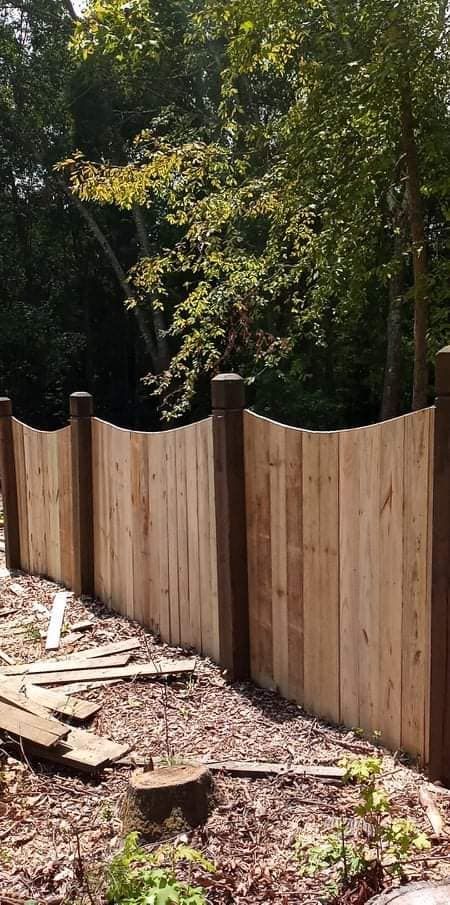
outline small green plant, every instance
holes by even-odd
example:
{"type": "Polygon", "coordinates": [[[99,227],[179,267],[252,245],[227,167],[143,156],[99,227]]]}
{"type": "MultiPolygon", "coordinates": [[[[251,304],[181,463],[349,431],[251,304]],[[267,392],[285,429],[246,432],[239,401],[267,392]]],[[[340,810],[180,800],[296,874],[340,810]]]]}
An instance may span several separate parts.
{"type": "Polygon", "coordinates": [[[25,636],[26,640],[35,642],[37,641],[41,641],[41,635],[39,630],[37,626],[33,624],[30,624],[25,632],[25,636]]]}
{"type": "Polygon", "coordinates": [[[380,758],[367,757],[363,758],[346,758],[342,763],[345,781],[356,783],[359,788],[359,800],[355,814],[360,818],[365,831],[359,838],[352,837],[348,822],[342,820],[336,830],[328,835],[323,842],[312,844],[300,836],[295,847],[302,875],[312,877],[322,873],[326,876],[326,897],[330,898],[363,883],[371,894],[381,890],[385,875],[403,877],[405,864],[414,852],[430,848],[430,844],[424,833],[420,832],[411,820],[391,817],[392,806],[386,791],[378,785],[382,766],[380,758]]]}
{"type": "Polygon", "coordinates": [[[138,833],[131,833],[126,838],[123,849],[112,861],[107,870],[107,878],[106,901],[111,905],[206,905],[206,898],[203,890],[177,878],[176,872],[179,862],[195,864],[207,872],[214,872],[214,865],[205,859],[199,852],[184,845],[164,845],[151,854],[138,845],[138,833]]]}

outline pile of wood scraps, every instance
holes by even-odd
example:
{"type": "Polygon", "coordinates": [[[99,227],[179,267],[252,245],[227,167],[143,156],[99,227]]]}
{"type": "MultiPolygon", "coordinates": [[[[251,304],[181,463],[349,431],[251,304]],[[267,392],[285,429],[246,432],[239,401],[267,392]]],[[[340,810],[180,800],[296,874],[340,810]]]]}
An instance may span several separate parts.
{"type": "MultiPolygon", "coordinates": [[[[171,675],[192,674],[195,668],[195,660],[147,662],[129,662],[141,646],[137,638],[128,638],[120,641],[104,644],[71,654],[61,659],[41,659],[29,663],[9,664],[0,668],[0,730],[6,741],[20,746],[26,756],[36,756],[87,771],[95,771],[125,756],[130,749],[129,745],[117,743],[107,738],[63,722],[61,717],[77,723],[86,721],[96,714],[102,705],[76,698],[73,694],[74,687],[79,691],[123,680],[143,677],[154,679],[171,675]]],[[[55,649],[59,644],[67,595],[63,592],[55,595],[47,633],[46,649],[55,649]]],[[[13,624],[10,629],[13,633],[17,626],[13,624]]]]}

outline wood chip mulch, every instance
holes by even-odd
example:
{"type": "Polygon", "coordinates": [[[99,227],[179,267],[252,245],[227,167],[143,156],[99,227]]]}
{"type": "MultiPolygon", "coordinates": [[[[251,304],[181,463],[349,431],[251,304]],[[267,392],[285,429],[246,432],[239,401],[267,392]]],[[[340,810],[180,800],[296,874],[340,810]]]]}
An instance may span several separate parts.
{"type": "MultiPolygon", "coordinates": [[[[382,754],[386,786],[399,816],[413,818],[429,835],[431,831],[417,797],[424,778],[418,771],[351,732],[327,726],[273,693],[248,684],[228,684],[220,669],[209,661],[199,659],[195,680],[159,683],[140,680],[123,682],[82,693],[81,697],[103,703],[90,725],[94,731],[130,745],[137,757],[165,756],[168,750],[179,758],[194,754],[216,759],[266,760],[286,763],[336,765],[346,754],[382,754]]],[[[103,900],[97,881],[101,867],[121,846],[120,804],[132,767],[115,765],[93,778],[45,762],[29,761],[4,749],[0,778],[0,905],[11,905],[31,899],[42,905],[102,904],[103,900]]],[[[254,780],[234,778],[221,774],[215,780],[216,803],[206,826],[183,839],[215,863],[218,871],[211,877],[207,896],[211,905],[259,905],[263,903],[319,905],[324,885],[317,879],[301,878],[292,845],[300,833],[318,842],[343,817],[353,818],[357,790],[288,775],[254,780]]],[[[37,603],[50,608],[56,585],[44,580],[18,573],[0,579],[0,609],[14,609],[15,616],[0,617],[0,648],[19,663],[46,656],[38,630],[46,628],[45,616],[32,607],[37,603]],[[30,616],[36,620],[25,635],[1,636],[1,623],[30,616]],[[26,592],[21,596],[9,591],[11,584],[19,584],[26,592]]],[[[92,600],[70,600],[65,619],[70,624],[93,616],[96,627],[62,646],[57,655],[132,636],[141,638],[140,660],[185,655],[158,642],[151,634],[92,600]]],[[[448,876],[450,872],[450,845],[441,839],[409,866],[411,880],[448,876]]],[[[450,827],[450,794],[442,790],[437,804],[450,827]]],[[[0,552],[0,569],[5,565],[0,552]]]]}

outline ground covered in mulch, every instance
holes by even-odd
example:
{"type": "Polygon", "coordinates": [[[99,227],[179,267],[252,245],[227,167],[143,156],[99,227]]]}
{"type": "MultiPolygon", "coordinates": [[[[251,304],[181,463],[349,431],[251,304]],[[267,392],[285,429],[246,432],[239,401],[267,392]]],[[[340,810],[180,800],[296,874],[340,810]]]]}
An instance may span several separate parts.
{"type": "MultiPolygon", "coordinates": [[[[85,692],[80,696],[103,703],[90,725],[94,731],[130,745],[136,757],[175,755],[181,758],[194,754],[221,760],[228,758],[303,764],[337,764],[347,754],[381,753],[379,749],[352,733],[333,729],[307,715],[297,706],[250,684],[228,684],[220,669],[207,660],[199,660],[194,680],[160,683],[141,680],[120,683],[85,692]]],[[[20,753],[5,759],[1,777],[0,848],[0,904],[11,905],[30,898],[47,905],[90,901],[83,878],[108,859],[121,847],[120,805],[132,767],[115,765],[94,778],[39,761],[27,762],[20,753]]],[[[339,787],[311,779],[297,779],[288,774],[279,778],[238,779],[223,775],[216,776],[216,805],[205,827],[190,834],[188,841],[218,866],[207,895],[212,905],[271,903],[320,903],[323,883],[300,876],[292,845],[300,833],[318,841],[344,817],[353,818],[357,792],[351,787],[339,787]]],[[[44,656],[37,629],[46,627],[33,607],[36,602],[50,607],[55,588],[54,583],[18,574],[0,579],[0,608],[14,608],[16,618],[33,615],[37,623],[25,635],[1,636],[1,622],[13,617],[0,617],[0,648],[19,662],[44,656]],[[26,593],[20,597],[9,591],[12,583],[19,583],[26,593]]],[[[112,614],[96,602],[73,599],[66,610],[68,624],[95,616],[95,629],[59,649],[59,654],[135,635],[143,641],[138,660],[180,657],[183,652],[166,647],[133,623],[112,614]]],[[[417,798],[423,776],[382,750],[386,786],[399,816],[413,818],[427,833],[431,832],[417,798]]],[[[432,849],[409,866],[412,879],[447,875],[448,841],[435,840],[432,849]]],[[[437,804],[450,825],[450,793],[442,791],[437,804]]],[[[94,893],[94,905],[103,900],[94,893]]]]}

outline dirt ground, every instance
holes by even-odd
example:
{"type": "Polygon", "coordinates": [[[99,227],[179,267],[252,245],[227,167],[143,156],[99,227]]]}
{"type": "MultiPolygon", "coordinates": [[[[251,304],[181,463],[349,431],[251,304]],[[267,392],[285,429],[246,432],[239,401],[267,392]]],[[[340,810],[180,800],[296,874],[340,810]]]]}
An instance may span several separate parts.
{"type": "MultiPolygon", "coordinates": [[[[196,756],[274,761],[303,764],[338,764],[344,755],[382,753],[385,782],[398,816],[413,818],[428,834],[432,833],[418,800],[418,790],[424,779],[420,773],[355,734],[327,726],[275,694],[247,684],[228,684],[219,667],[199,658],[194,680],[160,683],[143,680],[124,682],[84,692],[81,696],[103,704],[89,727],[117,741],[129,743],[135,756],[166,756],[168,749],[177,757],[196,756]]],[[[110,858],[121,846],[120,804],[132,767],[113,765],[94,778],[43,762],[26,762],[19,752],[2,767],[0,811],[0,904],[13,905],[31,898],[47,905],[90,901],[83,887],[83,875],[110,858]]],[[[353,817],[357,790],[291,776],[253,780],[232,778],[223,774],[216,777],[216,805],[205,827],[191,834],[188,841],[217,865],[207,896],[212,905],[271,903],[317,905],[324,888],[321,881],[301,878],[293,851],[293,842],[301,832],[317,840],[332,829],[342,816],[353,817]]],[[[14,608],[14,618],[33,615],[37,625],[25,634],[0,638],[0,648],[20,663],[44,656],[36,628],[45,628],[32,605],[38,603],[50,606],[56,585],[37,578],[17,574],[0,579],[0,608],[14,608]],[[14,581],[26,591],[19,597],[9,590],[14,581]]],[[[68,624],[94,616],[96,628],[61,648],[59,654],[135,635],[142,641],[138,659],[178,658],[183,653],[159,643],[152,635],[93,601],[73,599],[66,610],[68,624]]],[[[446,838],[434,841],[431,850],[412,862],[408,872],[413,880],[450,874],[450,848],[446,838]]],[[[450,793],[442,791],[436,801],[450,825],[450,793]]],[[[0,552],[0,568],[5,565],[0,552]]]]}

